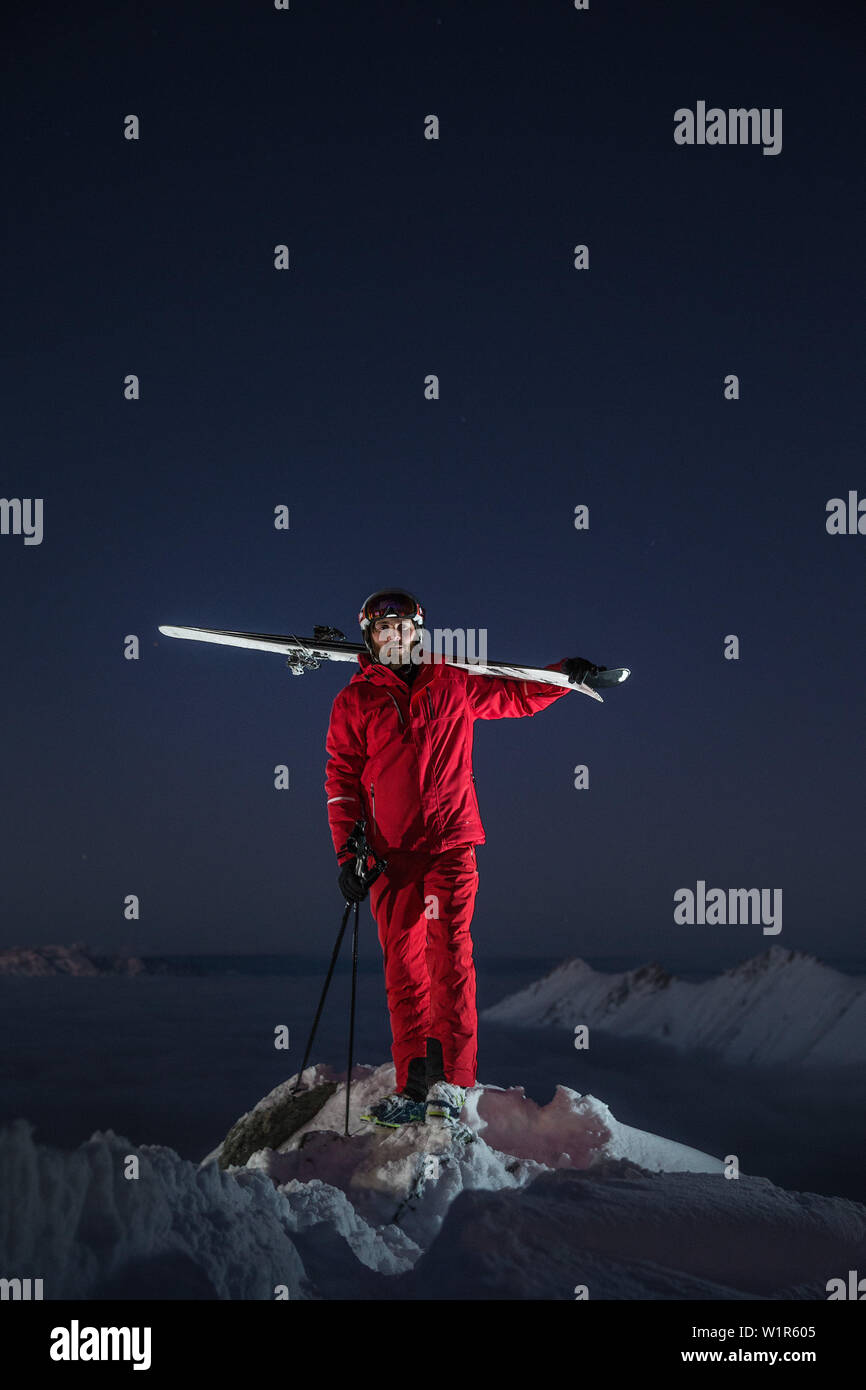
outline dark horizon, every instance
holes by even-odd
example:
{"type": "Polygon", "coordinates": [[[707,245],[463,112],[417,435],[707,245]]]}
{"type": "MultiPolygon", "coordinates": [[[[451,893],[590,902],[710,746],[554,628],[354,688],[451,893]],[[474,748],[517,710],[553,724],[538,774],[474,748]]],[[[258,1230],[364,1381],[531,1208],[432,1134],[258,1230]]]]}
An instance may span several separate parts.
{"type": "MultiPolygon", "coordinates": [[[[0,955],[19,949],[25,951],[80,948],[90,960],[99,963],[138,959],[145,965],[177,963],[177,969],[164,972],[169,974],[258,973],[251,967],[268,963],[268,973],[288,974],[299,971],[324,978],[325,960],[321,952],[306,954],[298,952],[164,952],[159,954],[97,951],[84,942],[68,943],[50,942],[0,948],[0,955]],[[240,970],[216,969],[215,962],[238,964],[240,970]],[[180,969],[180,963],[203,965],[202,971],[180,969]],[[279,963],[283,968],[275,971],[273,963],[279,963]]],[[[750,955],[729,959],[706,960],[697,969],[691,962],[654,958],[639,961],[626,954],[584,955],[578,953],[568,956],[544,954],[497,955],[487,951],[475,964],[480,977],[502,975],[512,972],[526,975],[528,979],[540,979],[575,959],[583,959],[596,973],[613,976],[658,966],[673,978],[707,979],[737,970],[755,960],[764,958],[773,947],[750,955]]],[[[818,965],[851,977],[866,975],[866,953],[845,956],[798,952],[793,948],[777,946],[781,952],[813,959],[818,965]]],[[[352,973],[351,937],[348,932],[334,968],[334,976],[352,973]]],[[[359,973],[381,975],[381,957],[370,951],[359,952],[359,973]]],[[[60,971],[54,976],[28,976],[25,972],[0,972],[0,978],[93,978],[60,971]]],[[[144,974],[159,974],[159,971],[145,970],[144,974]]]]}

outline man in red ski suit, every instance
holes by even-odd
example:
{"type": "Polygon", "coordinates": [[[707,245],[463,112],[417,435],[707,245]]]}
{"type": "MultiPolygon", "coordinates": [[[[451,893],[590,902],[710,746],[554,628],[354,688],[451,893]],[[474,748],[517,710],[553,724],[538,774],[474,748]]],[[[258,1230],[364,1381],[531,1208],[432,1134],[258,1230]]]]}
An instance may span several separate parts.
{"type": "MultiPolygon", "coordinates": [[[[358,654],[359,669],[333,701],[326,741],[328,757],[325,785],[329,823],[344,893],[360,899],[347,839],[357,819],[364,818],[370,850],[387,860],[387,869],[368,888],[383,954],[397,1092],[421,1103],[439,1080],[464,1088],[475,1085],[477,1057],[476,987],[470,930],[478,882],[475,845],[485,843],[472,766],[474,720],[532,716],[569,693],[567,686],[479,675],[446,664],[410,660],[423,610],[407,591],[386,590],[370,596],[360,614],[368,652],[358,654]]],[[[545,669],[564,671],[575,681],[596,668],[581,658],[564,658],[545,669]]]]}

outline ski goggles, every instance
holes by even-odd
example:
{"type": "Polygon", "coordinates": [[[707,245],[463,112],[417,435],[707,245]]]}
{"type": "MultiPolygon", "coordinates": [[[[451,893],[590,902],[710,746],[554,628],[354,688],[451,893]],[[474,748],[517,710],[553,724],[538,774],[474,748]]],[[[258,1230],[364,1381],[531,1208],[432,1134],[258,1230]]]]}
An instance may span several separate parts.
{"type": "Polygon", "coordinates": [[[381,593],[373,595],[367,600],[358,616],[359,625],[364,628],[377,619],[392,616],[400,618],[411,618],[417,622],[423,622],[423,610],[417,600],[411,595],[403,591],[394,591],[389,593],[381,593]]]}

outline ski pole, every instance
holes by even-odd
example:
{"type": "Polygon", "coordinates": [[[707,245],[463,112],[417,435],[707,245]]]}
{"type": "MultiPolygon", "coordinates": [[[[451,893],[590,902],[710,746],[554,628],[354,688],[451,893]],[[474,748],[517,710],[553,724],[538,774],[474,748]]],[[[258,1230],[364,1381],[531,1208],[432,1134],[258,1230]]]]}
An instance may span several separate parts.
{"type": "Polygon", "coordinates": [[[349,1132],[350,1093],[353,1053],[353,1043],[358,955],[358,938],[359,904],[357,901],[354,906],[352,983],[351,990],[349,1041],[347,1071],[346,1104],[345,1125],[344,1132],[347,1137],[349,1132]]]}
{"type": "MultiPolygon", "coordinates": [[[[366,824],[364,820],[358,820],[346,843],[348,847],[356,851],[355,873],[367,888],[387,867],[387,861],[376,856],[368,845],[365,832],[366,824]],[[368,857],[374,860],[372,868],[367,865],[368,857]]],[[[291,1095],[296,1094],[309,1058],[351,909],[353,905],[347,898],[344,913],[301,1068],[291,1095]]],[[[349,1058],[347,1076],[346,1135],[348,1130],[355,1007],[357,966],[359,905],[356,901],[353,934],[353,968],[350,1015],[349,1058]]]]}
{"type": "Polygon", "coordinates": [[[326,979],[324,985],[302,1065],[292,1092],[293,1097],[297,1092],[303,1073],[306,1068],[332,976],[352,904],[347,900],[338,936],[334,948],[326,979]]]}
{"type": "MultiPolygon", "coordinates": [[[[374,854],[367,843],[364,821],[358,821],[349,844],[357,850],[355,873],[367,887],[387,868],[387,861],[379,858],[374,854]],[[374,862],[372,869],[368,867],[367,858],[372,858],[374,862]]],[[[353,960],[351,994],[349,1041],[346,1091],[345,1136],[349,1135],[349,1120],[356,990],[358,952],[359,903],[355,902],[353,934],[353,960]]]]}

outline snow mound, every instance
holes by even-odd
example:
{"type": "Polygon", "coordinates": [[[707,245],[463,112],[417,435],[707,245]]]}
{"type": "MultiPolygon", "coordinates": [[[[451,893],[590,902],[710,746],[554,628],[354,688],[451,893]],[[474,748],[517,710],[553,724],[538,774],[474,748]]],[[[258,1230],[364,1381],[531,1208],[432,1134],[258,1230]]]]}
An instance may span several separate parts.
{"type": "Polygon", "coordinates": [[[593,1170],[561,1170],[542,1174],[520,1193],[466,1192],[457,1200],[437,1240],[402,1282],[404,1298],[473,1300],[588,1299],[698,1300],[827,1299],[826,1280],[862,1266],[866,1245],[866,1207],[840,1199],[784,1192],[762,1177],[732,1179],[691,1172],[649,1174],[624,1161],[593,1170]]]}
{"type": "Polygon", "coordinates": [[[784,1192],[762,1177],[725,1178],[721,1160],[619,1123],[602,1101],[558,1085],[548,1105],[537,1105],[518,1087],[477,1086],[468,1093],[463,1139],[437,1120],[392,1131],[359,1121],[361,1108],[394,1087],[394,1064],[353,1068],[348,1136],[344,1132],[346,1084],[326,1066],[309,1067],[293,1097],[295,1077],[276,1088],[235,1124],[226,1140],[197,1166],[160,1145],[137,1145],[107,1129],[70,1153],[34,1142],[32,1124],[20,1119],[0,1131],[0,1261],[8,1277],[44,1279],[44,1298],[370,1299],[575,1298],[575,1286],[585,1285],[591,1298],[643,1299],[826,1298],[825,1281],[866,1263],[866,1207],[843,1199],[784,1192]]]}
{"type": "Polygon", "coordinates": [[[641,1037],[691,1050],[704,1047],[734,1064],[794,1062],[805,1065],[861,1064],[866,1058],[866,978],[847,976],[823,964],[813,956],[775,946],[712,979],[696,984],[675,978],[655,963],[616,975],[598,972],[580,958],[569,960],[527,988],[482,1011],[485,1020],[526,1027],[555,1026],[573,1031],[578,1024],[628,1037],[641,1037]]]}

